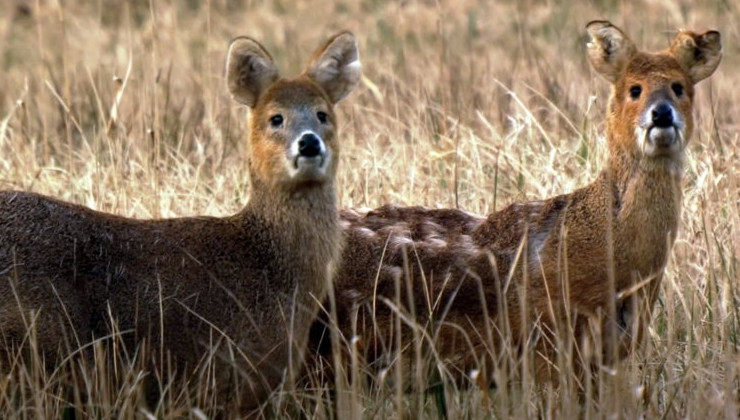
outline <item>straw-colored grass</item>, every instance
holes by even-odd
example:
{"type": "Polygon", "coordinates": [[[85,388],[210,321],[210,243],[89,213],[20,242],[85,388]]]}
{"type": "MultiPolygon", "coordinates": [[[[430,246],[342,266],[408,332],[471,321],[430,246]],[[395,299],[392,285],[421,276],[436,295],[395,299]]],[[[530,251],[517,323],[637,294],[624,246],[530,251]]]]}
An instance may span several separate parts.
{"type": "MultiPolygon", "coordinates": [[[[304,418],[439,418],[462,419],[505,418],[737,418],[740,414],[738,255],[740,248],[740,159],[738,67],[740,6],[728,1],[510,1],[458,0],[381,2],[376,0],[207,2],[0,0],[0,188],[31,190],[117,214],[142,218],[203,214],[226,215],[238,211],[250,194],[246,171],[245,110],[228,98],[222,68],[229,38],[249,34],[265,44],[288,76],[302,67],[315,46],[340,29],[350,29],[358,36],[366,79],[360,89],[339,105],[342,152],[338,184],[342,207],[374,207],[386,203],[457,207],[484,215],[514,201],[549,197],[589,183],[600,172],[606,150],[602,127],[609,86],[589,69],[585,55],[585,24],[592,19],[609,19],[622,27],[643,48],[664,48],[678,28],[718,29],[723,35],[724,59],[715,75],[697,86],[695,132],[688,151],[680,232],[671,254],[645,347],[610,371],[599,372],[596,388],[580,395],[567,386],[554,389],[531,383],[525,376],[492,390],[456,386],[445,378],[420,377],[443,386],[419,391],[392,384],[372,388],[358,375],[334,393],[316,383],[286,383],[265,406],[266,416],[304,418]]],[[[203,418],[213,415],[208,403],[214,385],[204,381],[191,390],[176,381],[163,388],[163,398],[154,408],[145,404],[141,391],[147,373],[144,354],[125,354],[116,337],[95,343],[93,360],[73,358],[52,374],[42,369],[43,361],[22,359],[0,377],[0,418],[203,418]]],[[[573,384],[571,373],[563,372],[562,383],[573,384]]],[[[340,368],[361,370],[359,364],[340,368]]]]}

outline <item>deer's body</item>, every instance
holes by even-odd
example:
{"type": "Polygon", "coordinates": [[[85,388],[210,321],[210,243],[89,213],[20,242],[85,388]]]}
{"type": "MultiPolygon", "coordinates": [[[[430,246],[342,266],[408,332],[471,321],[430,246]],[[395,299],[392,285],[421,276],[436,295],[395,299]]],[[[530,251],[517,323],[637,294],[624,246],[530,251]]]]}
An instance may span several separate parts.
{"type": "MultiPolygon", "coordinates": [[[[578,190],[542,201],[513,204],[485,218],[453,209],[386,206],[369,212],[343,211],[346,245],[335,283],[338,327],[346,341],[355,336],[368,362],[382,369],[397,361],[406,362],[415,349],[433,349],[432,356],[460,374],[493,369],[511,356],[501,348],[506,342],[521,351],[536,350],[536,374],[545,377],[555,364],[556,343],[570,333],[578,343],[583,338],[596,339],[600,349],[581,347],[576,356],[586,363],[609,363],[627,354],[642,337],[677,230],[681,205],[681,175],[684,150],[692,132],[693,84],[713,73],[721,57],[718,32],[701,33],[680,32],[669,49],[658,53],[639,52],[617,27],[605,22],[592,22],[588,28],[592,38],[588,53],[595,69],[614,84],[607,115],[607,138],[610,154],[604,170],[594,182],[578,190]],[[399,358],[399,343],[404,356],[399,358]]],[[[330,322],[327,315],[313,327],[311,347],[320,354],[330,351],[321,322],[330,322]]]]}
{"type": "Polygon", "coordinates": [[[231,44],[227,66],[230,90],[234,98],[252,108],[249,127],[251,198],[243,210],[231,218],[198,217],[156,220],[137,220],[111,215],[28,192],[0,192],[0,333],[5,363],[32,336],[34,345],[50,364],[85,345],[93,339],[119,333],[131,353],[145,339],[156,367],[166,374],[172,366],[179,372],[215,371],[216,383],[226,391],[236,378],[247,379],[239,396],[226,393],[218,399],[226,405],[234,403],[245,410],[253,408],[281,381],[287,369],[298,367],[306,344],[308,327],[315,317],[342,247],[333,179],[339,154],[332,107],[357,84],[360,69],[354,36],[343,32],[318,51],[305,73],[293,80],[279,79],[271,57],[256,41],[239,37],[231,44]]]}
{"type": "MultiPolygon", "coordinates": [[[[319,296],[324,293],[330,268],[316,260],[333,261],[338,254],[339,243],[334,202],[294,201],[292,210],[267,216],[248,207],[238,215],[223,219],[206,217],[157,220],[135,220],[113,216],[31,193],[5,192],[0,195],[0,238],[0,255],[5,255],[3,281],[0,291],[6,298],[0,313],[3,334],[19,344],[32,320],[27,312],[25,323],[17,307],[38,310],[41,317],[36,325],[38,343],[42,349],[54,350],[61,344],[69,344],[73,350],[93,337],[103,337],[111,333],[111,321],[115,320],[125,342],[134,345],[148,336],[154,349],[163,344],[174,357],[195,367],[212,332],[210,325],[217,326],[225,336],[213,336],[214,344],[235,341],[267,376],[282,375],[290,339],[302,340],[292,334],[290,324],[305,325],[311,322],[316,306],[296,293],[319,296]],[[47,328],[55,320],[67,325],[66,312],[73,323],[75,336],[67,328],[47,328]],[[312,220],[311,230],[305,224],[305,220],[312,220]]],[[[324,198],[332,198],[329,190],[324,198]]]]}

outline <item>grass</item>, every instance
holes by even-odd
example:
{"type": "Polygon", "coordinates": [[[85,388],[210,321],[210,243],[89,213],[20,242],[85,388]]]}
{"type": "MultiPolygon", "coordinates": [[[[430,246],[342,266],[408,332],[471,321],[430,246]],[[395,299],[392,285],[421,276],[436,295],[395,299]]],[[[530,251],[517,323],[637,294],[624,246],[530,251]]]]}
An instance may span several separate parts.
{"type": "MultiPolygon", "coordinates": [[[[338,412],[332,413],[327,388],[287,384],[272,397],[264,413],[277,417],[352,418],[441,418],[444,405],[448,419],[507,418],[736,418],[740,415],[739,376],[738,250],[740,246],[740,184],[736,169],[739,156],[737,75],[740,8],[729,1],[664,1],[620,2],[571,0],[565,2],[411,1],[344,0],[332,3],[273,1],[236,3],[220,0],[205,2],[142,1],[122,2],[88,1],[0,0],[0,188],[33,190],[116,214],[144,218],[201,214],[225,215],[237,212],[250,194],[246,171],[245,111],[229,99],[223,76],[224,53],[230,37],[249,35],[266,44],[287,76],[299,71],[317,44],[339,29],[351,29],[359,38],[366,82],[338,107],[343,150],[338,183],[342,207],[375,207],[388,202],[461,208],[484,215],[514,201],[542,198],[572,190],[593,180],[601,168],[606,150],[602,127],[608,86],[589,69],[585,55],[585,23],[603,17],[622,26],[642,48],[664,48],[677,28],[715,28],[722,32],[725,56],[715,76],[697,86],[695,132],[688,151],[681,228],[668,265],[645,348],[602,376],[598,389],[581,399],[566,388],[553,390],[522,379],[492,391],[469,387],[460,389],[443,377],[444,388],[407,391],[391,384],[373,388],[356,379],[337,391],[338,412]]],[[[44,362],[19,363],[0,377],[0,418],[90,418],[204,418],[211,415],[207,402],[212,386],[205,382],[189,395],[182,384],[172,383],[160,405],[148,409],[140,396],[145,371],[136,357],[97,357],[90,361],[72,361],[53,376],[39,368],[44,362]]],[[[116,339],[96,344],[96,353],[121,353],[116,339]]],[[[572,383],[571,376],[563,372],[563,383],[572,383]]]]}

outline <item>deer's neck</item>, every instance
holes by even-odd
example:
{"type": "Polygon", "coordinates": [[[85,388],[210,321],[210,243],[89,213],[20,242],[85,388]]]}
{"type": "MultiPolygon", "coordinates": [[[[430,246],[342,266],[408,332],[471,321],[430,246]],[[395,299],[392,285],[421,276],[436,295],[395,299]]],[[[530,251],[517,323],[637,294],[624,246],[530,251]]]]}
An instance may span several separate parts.
{"type": "MultiPolygon", "coordinates": [[[[341,236],[338,220],[337,200],[333,183],[323,183],[292,190],[280,190],[264,188],[260,185],[253,185],[253,191],[249,202],[244,211],[251,213],[265,222],[268,226],[276,228],[281,234],[290,238],[315,240],[322,239],[328,239],[334,236],[341,236]]],[[[320,254],[331,253],[319,245],[315,251],[320,254]]]]}
{"type": "Polygon", "coordinates": [[[676,237],[681,208],[682,195],[681,186],[681,174],[683,166],[680,158],[639,159],[626,153],[616,153],[611,156],[607,168],[602,174],[601,181],[607,185],[614,198],[612,207],[614,227],[615,249],[625,251],[623,258],[645,275],[645,271],[659,270],[665,265],[667,254],[676,237]]]}
{"type": "Polygon", "coordinates": [[[333,184],[328,183],[307,187],[292,191],[269,189],[262,185],[253,182],[253,191],[248,204],[237,217],[246,220],[256,221],[257,229],[262,229],[261,237],[270,242],[276,249],[276,265],[290,266],[277,269],[290,271],[287,281],[293,282],[301,293],[305,293],[307,299],[321,299],[327,286],[327,278],[332,274],[341,252],[341,231],[338,221],[337,201],[333,184]],[[309,292],[315,297],[308,297],[309,292]]]}
{"type": "Polygon", "coordinates": [[[644,212],[652,214],[651,218],[670,215],[675,220],[680,212],[680,204],[682,196],[681,185],[681,176],[683,169],[683,164],[681,158],[638,159],[625,153],[613,155],[609,160],[608,165],[602,175],[603,182],[609,184],[613,191],[615,199],[614,207],[619,218],[628,217],[635,212],[644,212]]]}

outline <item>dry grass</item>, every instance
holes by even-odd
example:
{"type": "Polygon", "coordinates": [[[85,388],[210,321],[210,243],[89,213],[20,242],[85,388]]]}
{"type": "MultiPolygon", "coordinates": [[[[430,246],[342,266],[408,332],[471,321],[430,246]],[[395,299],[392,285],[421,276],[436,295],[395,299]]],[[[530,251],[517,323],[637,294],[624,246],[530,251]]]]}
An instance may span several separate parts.
{"type": "MultiPolygon", "coordinates": [[[[374,0],[347,0],[332,2],[248,1],[238,6],[232,2],[86,1],[0,0],[0,188],[33,190],[106,211],[142,218],[200,214],[225,215],[237,211],[250,194],[245,171],[244,110],[230,100],[224,84],[223,63],[229,38],[246,34],[263,41],[287,75],[298,70],[318,43],[341,28],[358,34],[367,82],[339,107],[343,149],[339,180],[340,202],[347,207],[374,207],[387,202],[463,208],[485,214],[513,201],[551,196],[590,182],[600,170],[605,152],[602,124],[608,86],[589,70],[585,57],[585,23],[594,18],[607,18],[623,27],[641,47],[663,48],[677,28],[716,28],[722,32],[725,56],[716,75],[698,86],[695,133],[688,154],[681,230],[666,273],[646,347],[611,372],[602,372],[598,388],[580,399],[566,388],[556,392],[522,381],[489,392],[445,386],[443,392],[401,392],[399,388],[368,389],[358,380],[339,392],[339,413],[330,411],[327,390],[287,385],[271,399],[265,413],[282,416],[328,418],[440,418],[443,398],[449,418],[639,418],[737,418],[740,414],[738,255],[740,248],[740,182],[738,176],[738,64],[740,7],[729,1],[664,1],[622,2],[571,0],[566,2],[457,0],[385,2],[374,0]]],[[[19,364],[0,378],[0,417],[11,418],[117,418],[198,418],[208,415],[209,384],[203,383],[196,395],[188,395],[178,383],[166,390],[163,402],[150,413],[139,396],[144,372],[140,363],[97,357],[91,367],[73,361],[54,376],[40,370],[39,363],[19,364]]],[[[97,344],[96,351],[119,352],[118,346],[97,344]]]]}

